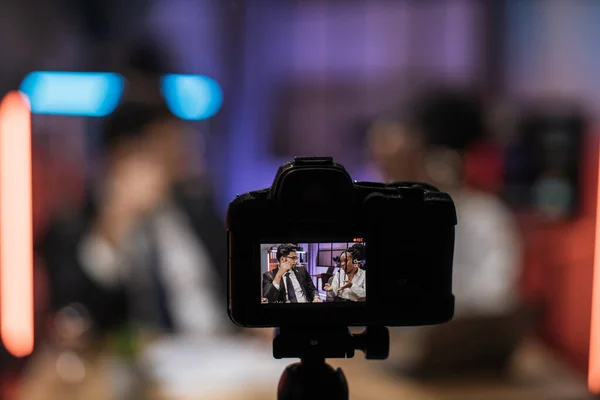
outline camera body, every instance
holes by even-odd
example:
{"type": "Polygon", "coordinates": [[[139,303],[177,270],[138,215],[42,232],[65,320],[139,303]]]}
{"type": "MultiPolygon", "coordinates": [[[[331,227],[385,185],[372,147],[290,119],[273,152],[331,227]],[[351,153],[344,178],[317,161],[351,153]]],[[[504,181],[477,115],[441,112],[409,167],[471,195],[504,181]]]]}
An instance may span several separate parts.
{"type": "MultiPolygon", "coordinates": [[[[230,203],[227,214],[229,264],[228,279],[228,301],[229,315],[233,322],[244,327],[314,326],[411,326],[443,323],[452,319],[454,312],[454,297],[452,293],[452,271],[455,231],[457,220],[455,206],[450,196],[429,185],[421,183],[393,183],[353,182],[345,168],[328,157],[298,157],[279,168],[272,187],[239,195],[230,203]],[[308,247],[325,253],[323,259],[331,260],[348,253],[322,250],[319,243],[346,243],[357,243],[364,244],[368,268],[358,272],[339,268],[336,278],[359,276],[366,294],[361,301],[324,302],[320,304],[302,303],[287,300],[264,304],[263,291],[268,280],[277,281],[276,273],[280,267],[278,259],[270,267],[264,263],[265,243],[309,243],[308,247]]],[[[310,274],[322,266],[295,267],[294,273],[299,281],[316,278],[319,274],[310,274]]],[[[277,288],[284,290],[295,285],[281,277],[277,288]]],[[[325,293],[341,297],[353,288],[325,293]]],[[[324,284],[316,283],[322,297],[324,284]]],[[[319,256],[311,258],[319,265],[319,256]]]]}

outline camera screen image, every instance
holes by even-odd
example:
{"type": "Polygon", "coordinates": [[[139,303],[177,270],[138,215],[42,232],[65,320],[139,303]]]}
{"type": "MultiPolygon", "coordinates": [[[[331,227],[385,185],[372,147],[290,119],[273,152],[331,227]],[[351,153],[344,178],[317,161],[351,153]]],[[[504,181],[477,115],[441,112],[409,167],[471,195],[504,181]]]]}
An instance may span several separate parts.
{"type": "Polygon", "coordinates": [[[360,238],[356,238],[351,242],[287,243],[267,243],[261,244],[261,304],[282,303],[321,303],[340,302],[353,303],[366,301],[366,245],[360,238]]]}

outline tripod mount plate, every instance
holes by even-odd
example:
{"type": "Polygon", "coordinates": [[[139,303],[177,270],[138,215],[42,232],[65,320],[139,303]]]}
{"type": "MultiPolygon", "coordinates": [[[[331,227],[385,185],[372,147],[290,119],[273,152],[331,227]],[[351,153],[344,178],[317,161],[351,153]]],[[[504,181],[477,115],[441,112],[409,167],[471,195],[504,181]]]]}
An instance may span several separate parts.
{"type": "Polygon", "coordinates": [[[275,359],[290,358],[311,359],[342,358],[353,358],[356,350],[364,351],[367,359],[386,359],[389,353],[389,332],[386,327],[372,326],[367,328],[360,334],[352,334],[348,327],[282,327],[277,329],[273,344],[273,355],[275,359]]]}

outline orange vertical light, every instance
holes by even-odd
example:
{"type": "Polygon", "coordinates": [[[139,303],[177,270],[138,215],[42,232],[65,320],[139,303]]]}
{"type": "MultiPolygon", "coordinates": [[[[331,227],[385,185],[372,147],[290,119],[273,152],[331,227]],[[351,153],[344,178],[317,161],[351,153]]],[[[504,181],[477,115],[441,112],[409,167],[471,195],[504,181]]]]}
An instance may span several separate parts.
{"type": "Polygon", "coordinates": [[[590,390],[595,393],[600,393],[600,140],[599,143],[599,154],[598,177],[595,231],[594,264],[593,281],[592,306],[590,341],[589,370],[588,373],[588,386],[590,390]]]}
{"type": "Polygon", "coordinates": [[[34,343],[33,300],[33,249],[32,226],[32,202],[31,115],[27,98],[21,93],[15,91],[7,94],[0,104],[0,319],[0,336],[7,350],[16,357],[28,356],[33,350],[34,343]]]}

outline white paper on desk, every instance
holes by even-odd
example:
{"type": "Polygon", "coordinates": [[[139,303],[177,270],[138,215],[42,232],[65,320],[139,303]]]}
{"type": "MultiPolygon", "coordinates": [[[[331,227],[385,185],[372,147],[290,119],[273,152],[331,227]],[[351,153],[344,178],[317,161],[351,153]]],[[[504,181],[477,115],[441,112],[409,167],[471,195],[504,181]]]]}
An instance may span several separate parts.
{"type": "Polygon", "coordinates": [[[181,338],[173,338],[154,343],[144,354],[143,361],[150,373],[151,378],[155,380],[163,392],[170,396],[178,397],[201,396],[219,394],[239,388],[260,388],[271,387],[274,392],[284,368],[295,360],[274,360],[271,351],[268,347],[258,348],[252,343],[230,339],[216,339],[196,340],[181,338]]]}

